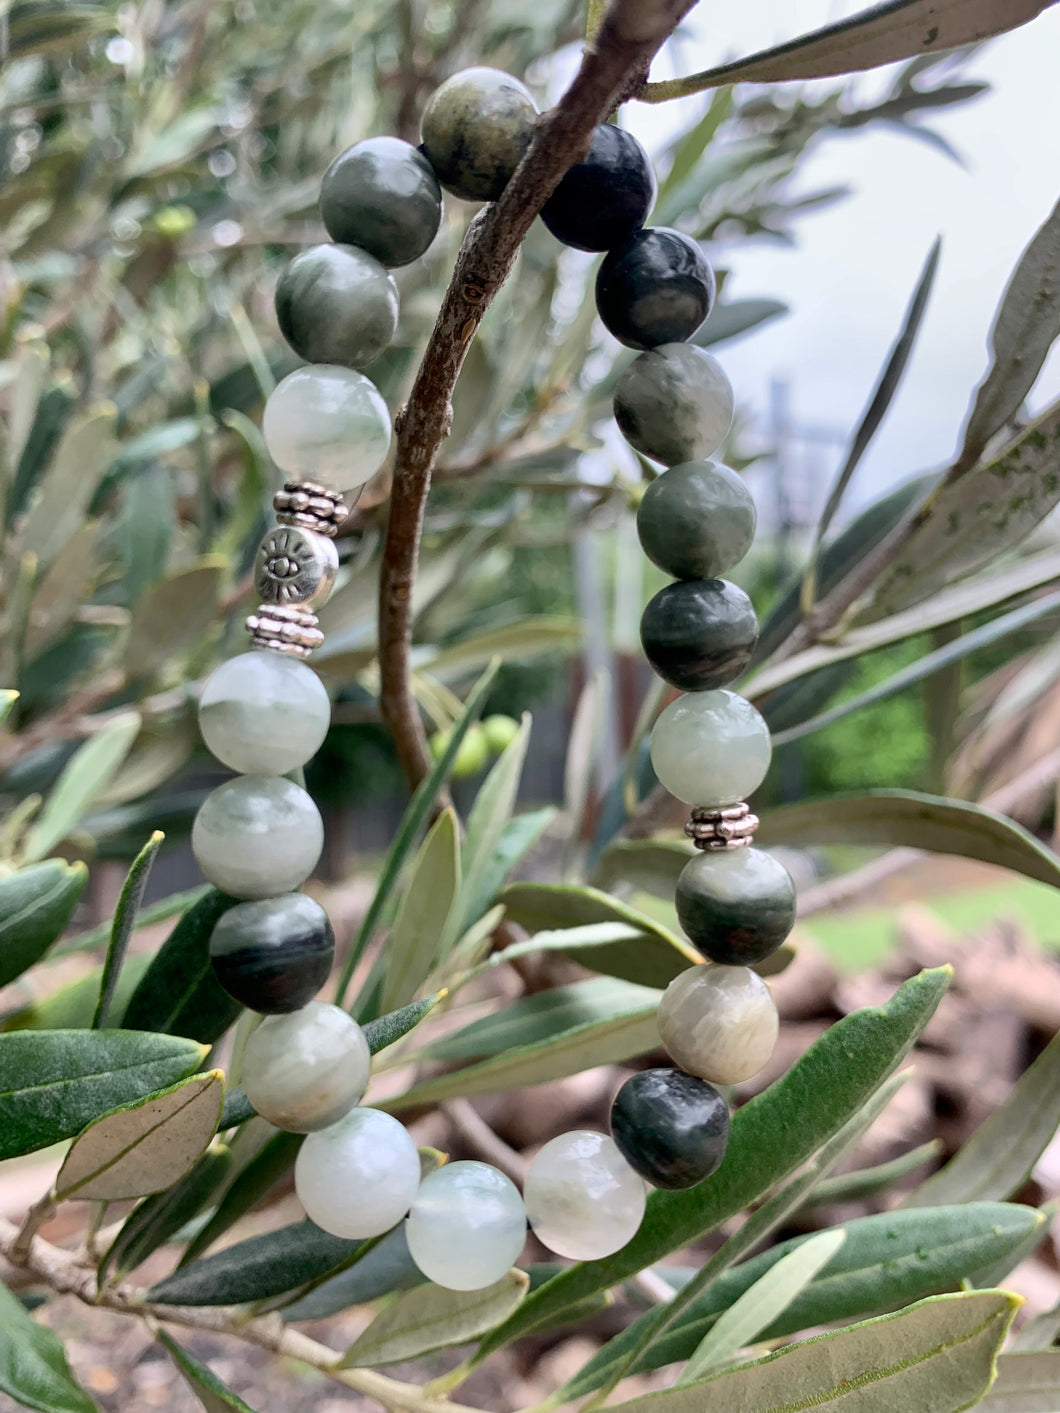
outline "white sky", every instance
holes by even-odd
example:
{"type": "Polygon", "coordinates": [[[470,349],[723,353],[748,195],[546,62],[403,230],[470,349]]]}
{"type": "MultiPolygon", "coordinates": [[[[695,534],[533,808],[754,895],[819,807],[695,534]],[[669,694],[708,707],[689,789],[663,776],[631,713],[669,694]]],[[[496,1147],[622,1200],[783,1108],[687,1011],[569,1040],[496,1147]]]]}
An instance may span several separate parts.
{"type": "MultiPolygon", "coordinates": [[[[935,233],[943,234],[942,262],[930,308],[901,393],[857,475],[851,501],[860,501],[910,473],[942,464],[954,449],[971,392],[986,368],[986,340],[994,309],[1017,257],[1060,195],[1060,10],[1058,6],[974,55],[965,76],[990,82],[992,92],[958,109],[924,114],[966,157],[963,169],[925,144],[881,128],[826,140],[806,165],[800,185],[807,191],[845,183],[855,189],[848,199],[799,220],[795,249],[759,242],[725,252],[733,271],[729,295],[778,297],[791,306],[790,316],[719,350],[741,405],[763,414],[772,377],[790,381],[794,414],[803,421],[852,427],[866,403],[935,233]]],[[[702,0],[692,20],[694,37],[681,43],[680,67],[691,71],[785,39],[864,7],[865,0],[702,0]]],[[[670,119],[640,105],[628,105],[631,126],[654,145],[670,119]]],[[[1060,395],[1060,359],[1053,357],[1033,398],[1038,407],[1060,395]]],[[[879,73],[860,80],[874,93],[882,82],[879,73]]],[[[688,126],[687,108],[678,121],[688,126]]]]}

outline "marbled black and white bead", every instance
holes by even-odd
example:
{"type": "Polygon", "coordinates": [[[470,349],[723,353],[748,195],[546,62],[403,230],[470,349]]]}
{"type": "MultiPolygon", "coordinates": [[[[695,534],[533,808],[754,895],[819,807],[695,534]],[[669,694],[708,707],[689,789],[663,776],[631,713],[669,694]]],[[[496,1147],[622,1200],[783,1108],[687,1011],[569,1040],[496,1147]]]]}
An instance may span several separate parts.
{"type": "Polygon", "coordinates": [[[377,360],[395,337],[399,312],[398,290],[388,270],[374,255],[347,244],[320,244],[298,254],[282,273],[275,292],[275,307],[280,330],[292,349],[307,362],[361,368],[377,360]]]}
{"type": "Polygon", "coordinates": [[[607,251],[621,244],[644,224],[656,197],[656,179],[646,151],[631,133],[609,122],[596,127],[586,159],[571,166],[541,210],[542,221],[553,236],[568,246],[585,251],[607,251]]]}
{"type": "Polygon", "coordinates": [[[723,1095],[710,1083],[677,1069],[657,1068],[634,1075],[620,1088],[611,1108],[611,1130],[616,1145],[630,1166],[654,1187],[675,1190],[699,1184],[717,1170],[725,1155],[730,1127],[729,1107],[723,1095]]]}
{"type": "Polygon", "coordinates": [[[531,140],[538,110],[528,89],[514,77],[496,69],[479,66],[458,72],[436,89],[424,110],[421,127],[423,150],[443,187],[457,196],[469,201],[492,201],[501,195],[531,140]]]}
{"type": "Polygon", "coordinates": [[[337,156],[326,172],[321,185],[320,212],[329,236],[337,243],[359,247],[388,267],[404,266],[422,256],[434,240],[442,219],[442,196],[436,173],[427,158],[409,143],[388,135],[364,139],[337,156]]]}
{"type": "Polygon", "coordinates": [[[677,880],[675,901],[678,918],[690,940],[709,960],[726,965],[752,966],[770,956],[785,940],[796,922],[796,895],[793,880],[784,866],[766,852],[750,847],[703,851],[688,862],[677,880]]]}
{"type": "Polygon", "coordinates": [[[708,351],[687,343],[666,343],[641,354],[622,374],[616,387],[613,406],[617,424],[628,442],[645,456],[669,466],[710,457],[724,441],[732,422],[734,406],[733,389],[717,360],[708,351]]]}
{"type": "Polygon", "coordinates": [[[729,570],[745,556],[752,543],[756,526],[755,503],[742,478],[723,464],[709,461],[695,461],[677,464],[653,480],[645,490],[637,511],[637,530],[644,553],[657,566],[677,579],[712,579],[729,570]]]}
{"type": "Polygon", "coordinates": [[[669,584],[652,597],[643,613],[640,627],[642,647],[652,668],[666,683],[691,693],[723,687],[741,674],[748,665],[758,638],[758,623],[751,600],[741,588],[723,579],[688,579],[669,584]]]}
{"type": "Polygon", "coordinates": [[[659,1035],[669,1055],[683,1071],[713,1084],[730,1085],[749,1080],[763,1068],[773,1052],[779,1028],[778,1012],[766,984],[757,973],[745,967],[704,963],[681,972],[665,990],[658,1012],[659,1035]]]}
{"type": "Polygon", "coordinates": [[[326,912],[314,899],[303,893],[292,893],[237,905],[221,916],[211,936],[209,949],[215,975],[226,991],[247,1008],[265,1014],[282,1014],[297,1011],[310,1002],[327,980],[334,957],[335,936],[326,912]]]}
{"type": "Polygon", "coordinates": [[[689,340],[709,315],[716,294],[715,275],[696,241],[678,231],[663,227],[640,229],[608,254],[602,263],[596,279],[596,307],[606,328],[621,342],[631,348],[648,349],[689,340]]]}

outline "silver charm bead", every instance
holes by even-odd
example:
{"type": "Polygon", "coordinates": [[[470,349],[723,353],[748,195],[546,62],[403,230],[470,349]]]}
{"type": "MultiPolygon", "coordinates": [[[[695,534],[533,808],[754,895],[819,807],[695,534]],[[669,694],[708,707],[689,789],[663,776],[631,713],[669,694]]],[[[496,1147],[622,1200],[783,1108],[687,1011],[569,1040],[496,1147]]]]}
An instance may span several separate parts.
{"type": "Polygon", "coordinates": [[[324,635],[319,629],[317,616],[302,605],[293,604],[277,605],[262,604],[256,613],[246,618],[246,628],[251,635],[253,647],[277,651],[304,659],[323,643],[324,635]]]}
{"type": "Polygon", "coordinates": [[[283,489],[274,495],[273,505],[280,523],[310,530],[318,534],[333,538],[350,513],[340,494],[321,484],[312,481],[292,479],[285,482],[283,489]]]}
{"type": "Polygon", "coordinates": [[[332,540],[313,531],[290,525],[281,525],[266,534],[259,549],[255,564],[255,586],[264,605],[300,604],[308,608],[323,603],[330,593],[338,567],[338,552],[332,540]]]}
{"type": "Polygon", "coordinates": [[[690,821],[685,825],[685,833],[699,849],[708,850],[731,849],[752,845],[754,832],[761,822],[745,802],[724,808],[696,807],[692,812],[690,821]]]}

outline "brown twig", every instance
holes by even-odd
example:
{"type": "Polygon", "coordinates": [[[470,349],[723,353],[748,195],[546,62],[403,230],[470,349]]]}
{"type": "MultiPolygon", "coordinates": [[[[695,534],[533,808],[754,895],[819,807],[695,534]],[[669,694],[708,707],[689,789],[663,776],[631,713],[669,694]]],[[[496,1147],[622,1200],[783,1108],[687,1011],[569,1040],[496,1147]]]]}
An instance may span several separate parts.
{"type": "Polygon", "coordinates": [[[464,359],[485,312],[511,272],[520,245],[541,206],[571,164],[585,154],[593,128],[608,115],[696,0],[613,0],[571,86],[556,106],[540,118],[532,143],[500,200],[481,211],[470,225],[407,404],[397,419],[396,461],[380,583],[379,634],[382,710],[410,785],[417,785],[429,768],[424,731],[410,687],[412,596],[425,504],[437,455],[452,420],[451,396],[464,359]]]}

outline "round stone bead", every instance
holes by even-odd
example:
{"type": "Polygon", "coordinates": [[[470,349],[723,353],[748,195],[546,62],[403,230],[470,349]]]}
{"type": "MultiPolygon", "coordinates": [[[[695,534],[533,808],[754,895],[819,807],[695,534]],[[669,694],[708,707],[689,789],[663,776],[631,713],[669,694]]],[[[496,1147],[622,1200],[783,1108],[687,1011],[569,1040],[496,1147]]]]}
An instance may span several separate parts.
{"type": "Polygon", "coordinates": [[[719,688],[739,676],[749,664],[758,636],[758,623],[751,600],[741,588],[722,579],[680,580],[661,589],[648,603],[641,618],[641,639],[646,658],[658,675],[671,685],[691,692],[719,688]]]}
{"type": "Polygon", "coordinates": [[[322,1131],[310,1134],[300,1149],[295,1166],[295,1189],[308,1217],[320,1228],[340,1238],[363,1239],[378,1236],[394,1227],[408,1212],[420,1183],[420,1159],[414,1142],[399,1120],[379,1110],[359,1106],[322,1131]]]}
{"type": "Polygon", "coordinates": [[[546,228],[563,244],[585,251],[607,251],[627,240],[645,221],[657,195],[655,176],[648,154],[631,133],[607,122],[596,127],[586,159],[571,166],[540,212],[546,228]]]}
{"type": "Polygon", "coordinates": [[[308,362],[358,368],[371,363],[385,351],[396,334],[399,309],[398,290],[390,273],[372,254],[348,244],[322,244],[303,251],[292,260],[280,278],[275,293],[275,307],[280,330],[292,349],[308,362]]]}
{"type": "Polygon", "coordinates": [[[424,254],[437,234],[442,218],[441,190],[433,168],[424,155],[408,143],[389,135],[362,140],[339,155],[326,171],[321,185],[320,212],[329,235],[335,242],[360,247],[388,267],[404,266],[424,254]]]}
{"type": "Polygon", "coordinates": [[[637,529],[643,551],[653,563],[677,579],[712,579],[728,570],[742,559],[753,542],[756,525],[755,503],[742,478],[723,464],[707,461],[694,461],[677,464],[651,482],[645,491],[637,513],[637,529]]]}
{"type": "Polygon", "coordinates": [[[640,355],[624,372],[617,383],[613,404],[616,421],[627,441],[645,456],[669,466],[709,457],[720,446],[731,426],[734,408],[733,389],[717,360],[705,350],[687,343],[667,343],[640,355]]]}
{"type": "Polygon", "coordinates": [[[292,1014],[267,1017],[249,1037],[244,1050],[243,1080],[248,1099],[258,1113],[272,1125],[290,1132],[307,1133],[327,1128],[348,1113],[361,1100],[368,1083],[371,1059],[367,1042],[359,1025],[340,1007],[313,1000],[292,1014]]]}
{"type": "Polygon", "coordinates": [[[727,689],[683,694],[662,711],[653,729],[650,747],[651,760],[657,776],[664,788],[684,803],[706,807],[723,807],[743,801],[764,780],[771,758],[771,741],[765,720],[748,701],[727,689]]]}
{"type": "Polygon", "coordinates": [[[768,957],[784,942],[796,922],[796,893],[792,877],[782,865],[768,853],[749,846],[730,849],[704,850],[688,862],[677,880],[675,902],[680,924],[697,949],[717,964],[752,966],[768,957]]]}
{"type": "Polygon", "coordinates": [[[707,317],[714,303],[716,288],[714,273],[696,241],[680,232],[665,227],[640,229],[607,255],[598,271],[595,288],[598,313],[606,328],[621,342],[631,348],[646,349],[690,339],[707,317]]]}
{"type": "Polygon", "coordinates": [[[546,1143],[531,1162],[524,1183],[524,1197],[528,1219],[539,1240],[557,1254],[581,1261],[606,1257],[626,1245],[637,1232],[645,1211],[646,1194],[643,1181],[631,1168],[612,1139],[597,1132],[581,1130],[565,1133],[546,1143]]]}
{"type": "Polygon", "coordinates": [[[215,925],[210,941],[210,954],[216,978],[233,997],[249,1009],[266,1014],[282,1014],[297,1011],[310,1002],[328,978],[334,955],[334,934],[326,912],[313,898],[299,892],[241,904],[227,911],[215,925]]]}
{"type": "Polygon", "coordinates": [[[392,432],[389,411],[373,382],[353,369],[328,364],[316,364],[294,370],[276,386],[266,402],[262,429],[269,454],[278,467],[290,475],[324,482],[344,492],[366,483],[381,467],[389,450],[392,432]]]}
{"type": "Polygon", "coordinates": [[[214,671],[203,686],[198,708],[199,725],[206,746],[218,760],[242,774],[282,775],[305,764],[321,747],[329,727],[331,712],[327,691],[317,674],[302,661],[277,652],[250,651],[229,660],[214,671]]]}
{"type": "Polygon", "coordinates": [[[281,776],[249,775],[225,782],[207,795],[194,820],[191,842],[194,855],[204,876],[219,890],[239,899],[264,899],[299,888],[317,864],[323,847],[323,826],[317,807],[305,790],[281,776]]]}
{"type": "Polygon", "coordinates": [[[621,1087],[611,1108],[611,1129],[616,1145],[632,1168],[655,1187],[675,1190],[691,1187],[706,1179],[718,1168],[726,1152],[730,1123],[728,1104],[718,1090],[705,1081],[676,1069],[660,1068],[636,1074],[621,1087]]]}
{"type": "Polygon", "coordinates": [[[491,1165],[475,1161],[456,1161],[434,1171],[422,1181],[406,1223],[407,1246],[417,1267],[430,1281],[452,1290],[478,1290],[499,1280],[518,1258],[525,1240],[526,1214],[522,1199],[510,1179],[491,1165]]]}
{"type": "Polygon", "coordinates": [[[443,188],[469,201],[493,201],[502,193],[530,142],[537,115],[535,102],[526,87],[511,75],[489,67],[473,67],[454,74],[435,91],[424,110],[421,126],[423,149],[443,188]]]}
{"type": "Polygon", "coordinates": [[[778,1014],[767,985],[757,973],[745,967],[705,963],[681,972],[665,990],[658,1010],[658,1026],[663,1045],[676,1065],[690,1074],[714,1084],[732,1085],[751,1079],[768,1062],[775,1045],[779,1027],[778,1014]]]}

